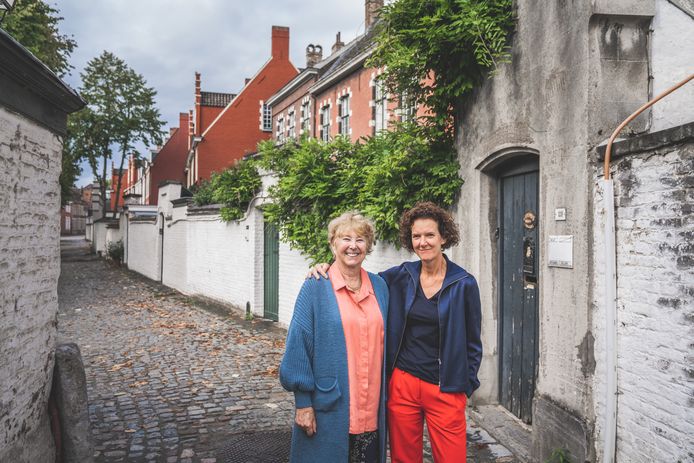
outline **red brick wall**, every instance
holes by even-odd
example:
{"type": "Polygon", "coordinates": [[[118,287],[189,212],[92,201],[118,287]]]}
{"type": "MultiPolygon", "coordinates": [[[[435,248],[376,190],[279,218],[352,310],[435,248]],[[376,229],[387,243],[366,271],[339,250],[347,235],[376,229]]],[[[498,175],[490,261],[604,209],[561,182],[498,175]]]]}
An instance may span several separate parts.
{"type": "MultiPolygon", "coordinates": [[[[329,102],[331,106],[330,115],[331,122],[330,133],[331,137],[338,136],[338,100],[344,95],[351,93],[350,101],[351,117],[350,115],[351,140],[356,141],[363,137],[368,137],[374,135],[374,129],[371,122],[373,115],[372,103],[373,97],[373,81],[378,73],[374,68],[360,68],[347,76],[330,87],[315,95],[315,106],[314,133],[319,137],[320,129],[320,119],[319,114],[320,108],[329,102]]],[[[388,120],[393,121],[397,120],[396,110],[398,106],[397,101],[390,101],[388,105],[388,120]]]]}
{"type": "Polygon", "coordinates": [[[185,166],[188,153],[188,139],[189,117],[188,113],[179,113],[179,126],[173,130],[172,134],[158,153],[154,159],[150,169],[150,183],[149,200],[148,204],[157,205],[158,201],[158,189],[160,183],[166,180],[171,180],[181,182],[185,185],[185,166]]]}
{"type": "Polygon", "coordinates": [[[272,108],[272,134],[274,139],[277,139],[277,122],[279,117],[283,117],[287,121],[288,109],[293,107],[296,119],[296,134],[297,138],[301,136],[300,131],[300,124],[302,100],[307,96],[310,100],[311,123],[309,127],[309,136],[315,136],[313,130],[313,119],[316,113],[315,102],[308,94],[308,89],[315,83],[316,77],[315,75],[298,88],[281,100],[275,102],[272,108]]]}
{"type": "Polygon", "coordinates": [[[203,139],[197,149],[198,170],[196,180],[209,178],[212,172],[222,170],[232,165],[248,153],[255,152],[258,142],[270,137],[270,133],[261,131],[260,126],[260,101],[267,99],[299,73],[289,60],[289,29],[273,26],[272,33],[272,58],[244,88],[224,111],[215,124],[202,131],[203,139]]]}
{"type": "MultiPolygon", "coordinates": [[[[111,183],[110,206],[110,211],[116,211],[116,191],[118,188],[118,169],[112,169],[111,183]]],[[[129,186],[127,180],[127,170],[124,169],[121,174],[122,180],[121,179],[120,195],[118,199],[118,208],[120,208],[124,205],[124,201],[123,197],[124,195],[125,189],[129,186]]]]}

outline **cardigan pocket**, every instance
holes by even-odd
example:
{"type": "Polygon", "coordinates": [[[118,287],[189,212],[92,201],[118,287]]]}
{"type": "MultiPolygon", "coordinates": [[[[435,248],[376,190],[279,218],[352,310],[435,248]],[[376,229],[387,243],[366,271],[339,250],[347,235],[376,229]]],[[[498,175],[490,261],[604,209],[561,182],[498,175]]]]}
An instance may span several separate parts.
{"type": "Polygon", "coordinates": [[[315,386],[315,390],[313,393],[313,407],[315,410],[328,411],[333,409],[341,396],[341,392],[336,377],[322,377],[316,379],[315,386]]]}

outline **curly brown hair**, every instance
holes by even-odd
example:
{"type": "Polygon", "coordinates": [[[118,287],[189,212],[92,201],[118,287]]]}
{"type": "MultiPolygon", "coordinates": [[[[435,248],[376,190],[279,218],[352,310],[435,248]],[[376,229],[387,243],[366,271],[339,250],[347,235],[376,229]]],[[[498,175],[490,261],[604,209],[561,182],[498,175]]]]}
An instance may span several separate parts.
{"type": "Polygon", "coordinates": [[[437,222],[438,226],[438,230],[445,242],[442,248],[446,249],[456,245],[460,240],[459,229],[452,216],[449,212],[431,202],[418,202],[410,209],[404,212],[400,220],[400,239],[402,246],[414,253],[412,242],[412,227],[415,221],[419,219],[431,219],[437,222]]]}

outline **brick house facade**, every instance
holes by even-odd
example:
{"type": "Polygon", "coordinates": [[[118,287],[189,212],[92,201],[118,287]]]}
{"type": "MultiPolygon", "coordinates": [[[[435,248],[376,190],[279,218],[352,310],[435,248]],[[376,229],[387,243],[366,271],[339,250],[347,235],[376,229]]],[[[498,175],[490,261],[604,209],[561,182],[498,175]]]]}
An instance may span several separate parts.
{"type": "Polygon", "coordinates": [[[179,113],[179,126],[170,130],[170,136],[159,150],[153,153],[151,164],[149,168],[149,179],[147,187],[145,189],[145,197],[142,204],[156,205],[158,200],[158,188],[161,183],[168,180],[184,183],[186,178],[185,172],[186,164],[190,142],[189,130],[191,118],[189,113],[179,113]]]}
{"type": "Polygon", "coordinates": [[[411,108],[401,108],[400,99],[388,94],[379,78],[382,70],[363,67],[373,50],[377,9],[383,7],[383,2],[378,0],[365,0],[365,16],[366,32],[345,45],[341,40],[339,32],[329,57],[322,59],[322,46],[310,44],[306,49],[306,68],[295,78],[267,101],[271,109],[273,137],[280,144],[289,139],[298,139],[304,134],[327,141],[339,135],[348,136],[353,142],[365,137],[373,136],[382,130],[387,130],[392,123],[412,116],[411,108]]]}
{"type": "Polygon", "coordinates": [[[127,169],[120,170],[116,168],[112,168],[111,177],[111,184],[108,192],[109,204],[109,210],[112,211],[122,208],[124,201],[125,192],[129,185],[128,180],[127,169]],[[116,202],[116,191],[118,188],[119,176],[121,180],[120,196],[116,202]]]}
{"type": "Polygon", "coordinates": [[[186,162],[186,186],[197,184],[200,180],[209,178],[212,172],[221,171],[230,166],[247,154],[254,152],[259,141],[270,138],[271,132],[263,130],[262,120],[264,102],[299,73],[289,59],[289,29],[285,27],[273,26],[271,40],[271,57],[251,79],[247,80],[241,91],[236,95],[202,92],[200,88],[200,76],[196,73],[196,86],[195,121],[191,146],[186,162]]]}

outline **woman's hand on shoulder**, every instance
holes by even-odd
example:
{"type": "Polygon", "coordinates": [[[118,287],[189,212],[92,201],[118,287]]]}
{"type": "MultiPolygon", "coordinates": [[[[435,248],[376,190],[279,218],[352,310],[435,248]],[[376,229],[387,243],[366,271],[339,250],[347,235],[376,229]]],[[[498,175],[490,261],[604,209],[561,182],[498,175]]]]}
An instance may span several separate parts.
{"type": "Polygon", "coordinates": [[[299,428],[300,428],[305,432],[308,437],[312,437],[317,432],[316,425],[315,415],[313,407],[307,407],[305,408],[300,408],[296,409],[295,422],[299,428]]]}
{"type": "Polygon", "coordinates": [[[328,280],[328,275],[327,273],[330,265],[326,263],[319,263],[310,268],[306,276],[306,279],[312,278],[312,277],[318,280],[322,277],[328,280]]]}

